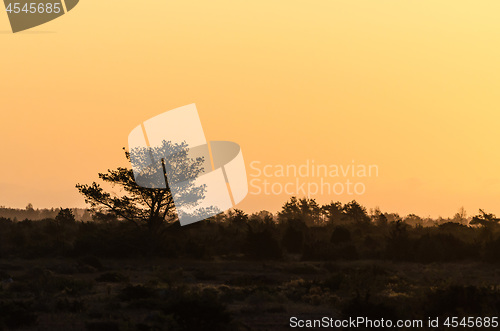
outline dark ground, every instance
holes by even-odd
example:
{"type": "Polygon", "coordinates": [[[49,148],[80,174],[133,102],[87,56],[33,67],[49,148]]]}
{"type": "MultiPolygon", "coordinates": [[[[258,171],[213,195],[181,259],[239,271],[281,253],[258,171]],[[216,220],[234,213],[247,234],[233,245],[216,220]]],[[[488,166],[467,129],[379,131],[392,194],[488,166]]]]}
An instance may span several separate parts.
{"type": "Polygon", "coordinates": [[[304,319],[327,316],[335,318],[365,316],[375,318],[409,319],[442,316],[497,316],[500,308],[500,268],[494,265],[479,263],[451,263],[427,264],[374,261],[330,262],[314,262],[294,261],[295,256],[290,255],[287,262],[209,261],[148,259],[131,259],[115,260],[90,257],[75,259],[0,259],[0,324],[5,329],[45,330],[287,330],[290,317],[295,316],[304,319]]]}

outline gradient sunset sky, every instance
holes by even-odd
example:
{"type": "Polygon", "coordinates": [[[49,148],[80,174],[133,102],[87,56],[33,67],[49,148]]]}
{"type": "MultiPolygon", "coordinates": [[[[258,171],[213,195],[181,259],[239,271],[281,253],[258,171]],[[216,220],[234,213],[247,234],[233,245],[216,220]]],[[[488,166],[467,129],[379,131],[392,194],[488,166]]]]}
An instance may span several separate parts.
{"type": "MultiPolygon", "coordinates": [[[[241,145],[247,167],[253,160],[265,164],[303,164],[308,159],[320,164],[377,164],[380,176],[366,180],[366,193],[361,196],[312,196],[322,203],[334,200],[345,202],[355,199],[367,207],[406,214],[415,213],[424,216],[452,216],[462,205],[472,215],[481,208],[500,215],[500,91],[500,4],[499,0],[471,1],[296,0],[210,1],[113,1],[81,0],[79,5],[65,16],[26,32],[11,34],[6,12],[0,13],[1,130],[0,205],[23,208],[30,202],[36,207],[84,207],[84,201],[73,185],[95,181],[99,171],[127,165],[123,152],[129,132],[144,120],[176,107],[196,103],[208,140],[233,140],[241,145]]],[[[238,207],[250,212],[265,209],[276,212],[289,196],[249,195],[238,207]]]]}

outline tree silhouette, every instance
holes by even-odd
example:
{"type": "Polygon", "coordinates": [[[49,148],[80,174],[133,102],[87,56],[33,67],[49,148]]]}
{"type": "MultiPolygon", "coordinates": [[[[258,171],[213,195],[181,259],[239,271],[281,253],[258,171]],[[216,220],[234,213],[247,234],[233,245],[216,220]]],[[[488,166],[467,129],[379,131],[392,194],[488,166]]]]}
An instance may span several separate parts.
{"type": "Polygon", "coordinates": [[[484,210],[480,209],[480,215],[478,215],[474,216],[470,223],[472,225],[481,225],[485,227],[490,227],[494,225],[499,224],[500,220],[500,219],[495,217],[495,215],[490,213],[486,213],[484,210]]]}
{"type": "Polygon", "coordinates": [[[381,211],[377,206],[373,211],[372,214],[372,219],[376,226],[385,227],[388,223],[388,219],[386,215],[383,213],[381,211]]]}
{"type": "Polygon", "coordinates": [[[278,220],[283,223],[292,220],[298,219],[303,221],[306,225],[311,226],[316,224],[320,222],[321,209],[317,202],[313,199],[307,198],[298,199],[294,196],[282,206],[282,210],[278,214],[278,220]]]}
{"type": "Polygon", "coordinates": [[[333,201],[329,204],[325,205],[321,207],[323,215],[325,215],[327,221],[332,224],[340,221],[344,218],[342,203],[338,202],[333,202],[333,201]]]}
{"type": "Polygon", "coordinates": [[[170,186],[182,182],[181,190],[178,199],[187,205],[194,205],[204,197],[205,186],[195,186],[194,181],[204,170],[202,166],[204,161],[204,157],[189,158],[189,149],[186,143],[178,144],[163,141],[162,146],[147,148],[135,148],[129,152],[125,151],[126,159],[143,168],[142,172],[135,179],[133,170],[121,167],[98,174],[101,180],[119,188],[121,194],[113,194],[104,190],[98,183],[94,182],[89,185],[77,183],[76,187],[90,205],[94,215],[102,217],[113,217],[131,222],[139,226],[145,225],[152,232],[157,232],[164,223],[174,223],[178,219],[170,186]]]}
{"type": "Polygon", "coordinates": [[[346,216],[346,218],[357,223],[369,223],[370,219],[368,215],[367,214],[366,208],[362,206],[357,202],[354,200],[344,205],[343,210],[346,216]]]}
{"type": "Polygon", "coordinates": [[[75,223],[75,217],[72,210],[68,208],[61,208],[59,212],[56,216],[55,219],[56,223],[62,225],[66,224],[70,224],[75,223]]]}

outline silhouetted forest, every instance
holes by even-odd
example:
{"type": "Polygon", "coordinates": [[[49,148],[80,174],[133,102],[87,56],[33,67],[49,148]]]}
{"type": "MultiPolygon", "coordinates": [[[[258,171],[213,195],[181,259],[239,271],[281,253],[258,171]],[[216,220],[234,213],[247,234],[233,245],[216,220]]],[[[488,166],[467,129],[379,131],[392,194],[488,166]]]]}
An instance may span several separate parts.
{"type": "Polygon", "coordinates": [[[0,329],[155,330],[287,330],[290,317],[319,318],[326,316],[341,318],[364,316],[372,318],[399,319],[458,316],[497,316],[500,311],[500,291],[498,287],[498,264],[500,260],[500,223],[494,215],[481,211],[474,217],[467,217],[463,208],[451,219],[424,219],[414,215],[403,217],[376,209],[368,211],[355,201],[345,204],[336,202],[320,206],[315,200],[290,198],[276,215],[265,211],[249,215],[240,210],[233,210],[182,228],[176,220],[162,223],[153,228],[146,223],[131,222],[112,213],[92,212],[92,221],[77,220],[72,209],[58,209],[57,215],[39,220],[0,218],[0,329]]]}
{"type": "MultiPolygon", "coordinates": [[[[39,209],[35,209],[33,205],[30,202],[25,209],[8,208],[6,207],[0,206],[0,217],[10,219],[15,221],[28,219],[34,221],[34,220],[53,219],[55,218],[62,208],[39,209]]],[[[70,208],[76,220],[85,221],[92,221],[92,216],[89,210],[84,208],[70,208]]]]}
{"type": "Polygon", "coordinates": [[[149,227],[131,223],[109,215],[95,215],[92,222],[77,221],[71,209],[60,209],[55,217],[35,221],[28,219],[17,221],[4,217],[0,219],[0,257],[40,258],[45,257],[78,257],[90,255],[111,258],[144,257],[186,258],[208,260],[216,258],[232,260],[286,260],[323,261],[352,260],[386,260],[429,263],[433,262],[470,261],[500,262],[500,220],[482,210],[478,215],[468,219],[463,211],[451,219],[424,219],[412,214],[403,218],[396,214],[384,213],[377,209],[369,212],[355,201],[345,204],[334,202],[321,206],[312,199],[301,199],[291,198],[276,215],[264,211],[249,215],[240,210],[233,210],[189,226],[181,227],[178,222],[164,223],[152,233],[149,227]]]}

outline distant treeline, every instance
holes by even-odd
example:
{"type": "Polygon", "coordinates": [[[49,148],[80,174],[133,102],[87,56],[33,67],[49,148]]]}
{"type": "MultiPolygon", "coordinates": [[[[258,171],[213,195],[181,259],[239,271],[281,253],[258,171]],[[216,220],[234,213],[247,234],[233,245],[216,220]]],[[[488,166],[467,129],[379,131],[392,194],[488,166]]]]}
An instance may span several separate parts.
{"type": "Polygon", "coordinates": [[[483,212],[469,220],[457,218],[444,223],[427,226],[413,215],[404,219],[395,214],[389,214],[374,210],[369,213],[355,201],[346,204],[336,203],[320,206],[313,199],[299,199],[291,198],[277,215],[264,211],[249,215],[240,210],[234,210],[182,228],[177,222],[164,224],[160,229],[152,232],[150,228],[117,219],[96,219],[92,222],[76,221],[72,210],[62,208],[56,216],[37,221],[26,220],[17,221],[7,218],[0,218],[0,257],[12,257],[33,258],[55,256],[77,257],[90,255],[100,257],[126,257],[159,256],[171,258],[265,260],[294,260],[323,261],[368,259],[419,262],[423,263],[480,260],[490,262],[500,262],[500,225],[494,215],[483,212]]]}
{"type": "MultiPolygon", "coordinates": [[[[34,209],[33,204],[28,204],[25,209],[21,209],[9,208],[0,206],[0,217],[18,221],[26,220],[26,219],[35,221],[50,218],[55,218],[58,213],[60,212],[61,208],[41,209],[34,209]]],[[[92,220],[92,216],[88,210],[83,208],[71,208],[72,212],[76,219],[76,220],[83,221],[87,222],[92,220]]]]}

